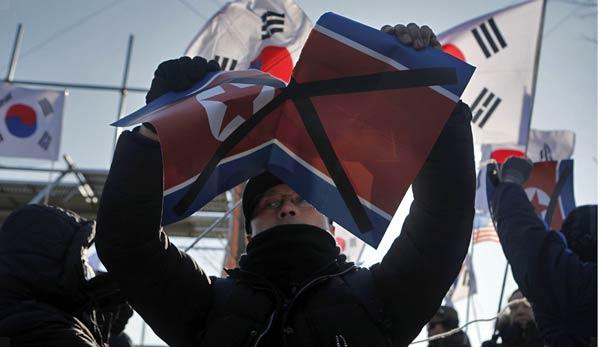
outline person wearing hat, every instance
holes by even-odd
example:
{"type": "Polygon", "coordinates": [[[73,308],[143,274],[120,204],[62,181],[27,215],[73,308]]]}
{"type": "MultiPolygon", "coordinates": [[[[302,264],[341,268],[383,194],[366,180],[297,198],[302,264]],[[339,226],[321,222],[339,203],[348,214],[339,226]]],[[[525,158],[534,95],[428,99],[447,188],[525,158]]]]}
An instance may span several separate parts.
{"type": "Polygon", "coordinates": [[[521,184],[528,179],[534,164],[528,159],[511,157],[505,163],[489,174],[493,188],[491,196],[491,211],[505,256],[510,264],[514,278],[524,296],[531,302],[536,323],[547,346],[585,346],[596,345],[597,337],[597,205],[580,206],[573,210],[564,221],[560,232],[548,229],[543,221],[538,217],[521,184]]]}
{"type": "MultiPolygon", "coordinates": [[[[243,210],[249,242],[237,268],[227,270],[227,278],[208,277],[191,258],[171,244],[161,227],[162,195],[162,167],[160,147],[151,127],[142,126],[122,134],[117,145],[98,211],[97,252],[103,263],[119,282],[134,308],[161,338],[171,346],[320,346],[354,347],[404,346],[410,343],[434,314],[447,290],[459,271],[469,243],[474,211],[475,173],[469,107],[459,101],[413,185],[414,200],[401,232],[381,262],[367,269],[349,263],[336,245],[330,220],[278,178],[267,172],[249,180],[243,195],[243,210]]],[[[148,102],[168,91],[187,89],[207,71],[218,69],[218,65],[198,57],[193,59],[185,57],[160,63],[147,98],[148,102]]],[[[430,28],[411,25],[385,26],[382,30],[418,50],[428,46],[440,47],[430,28]]]]}
{"type": "Polygon", "coordinates": [[[96,221],[85,219],[73,212],[53,206],[30,204],[13,211],[0,227],[0,346],[40,346],[95,347],[105,346],[109,339],[116,334],[112,328],[117,322],[115,314],[120,311],[126,311],[131,308],[123,299],[117,287],[109,274],[95,274],[88,262],[86,254],[94,239],[96,221]]]}
{"type": "MultiPolygon", "coordinates": [[[[427,326],[428,337],[430,337],[448,332],[449,331],[458,328],[459,320],[457,311],[452,307],[442,305],[429,322],[427,326]]],[[[471,347],[470,341],[464,331],[461,330],[446,337],[430,341],[428,345],[430,347],[471,347]]]]}

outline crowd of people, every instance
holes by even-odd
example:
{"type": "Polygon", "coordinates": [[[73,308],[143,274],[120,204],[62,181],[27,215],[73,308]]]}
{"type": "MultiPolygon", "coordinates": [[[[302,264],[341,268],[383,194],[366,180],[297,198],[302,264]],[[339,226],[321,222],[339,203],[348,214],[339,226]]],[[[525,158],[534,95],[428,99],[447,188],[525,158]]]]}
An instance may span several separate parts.
{"type": "MultiPolygon", "coordinates": [[[[190,256],[171,244],[161,225],[163,183],[161,152],[153,126],[146,124],[121,134],[101,199],[96,222],[84,220],[73,213],[52,207],[32,205],[21,208],[8,217],[0,230],[0,337],[8,337],[10,346],[121,346],[132,345],[122,330],[134,309],[169,346],[408,346],[426,324],[430,337],[458,328],[458,316],[454,308],[439,305],[460,269],[470,241],[474,215],[475,173],[470,108],[459,101],[412,186],[414,200],[400,234],[380,263],[363,269],[348,261],[336,245],[332,222],[278,178],[267,172],[248,180],[242,197],[248,244],[237,268],[227,270],[226,278],[208,277],[190,256]],[[93,242],[108,273],[94,274],[87,262],[86,251],[93,242]]],[[[596,346],[597,329],[596,206],[576,208],[566,220],[561,233],[548,230],[535,213],[521,186],[531,167],[527,160],[514,158],[497,169],[493,177],[495,185],[491,208],[502,245],[520,290],[511,295],[509,311],[497,319],[495,336],[483,346],[596,346]]],[[[207,72],[220,68],[202,58],[183,58],[163,62],[157,68],[147,103],[166,93],[188,89],[207,72]]],[[[382,31],[417,49],[441,47],[430,27],[412,24],[382,27],[382,31]]],[[[461,330],[447,337],[430,341],[430,346],[472,346],[461,330]]]]}

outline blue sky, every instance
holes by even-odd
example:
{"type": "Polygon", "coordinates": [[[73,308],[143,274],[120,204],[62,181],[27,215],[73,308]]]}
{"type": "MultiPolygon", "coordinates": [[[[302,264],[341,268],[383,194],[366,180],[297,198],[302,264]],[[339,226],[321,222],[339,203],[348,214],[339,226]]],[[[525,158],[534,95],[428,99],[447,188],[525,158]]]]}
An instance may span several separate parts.
{"type": "MultiPolygon", "coordinates": [[[[135,39],[128,85],[148,88],[155,68],[161,61],[180,56],[205,21],[224,4],[223,0],[0,0],[0,76],[5,77],[17,25],[23,22],[24,34],[15,79],[112,85],[119,86],[122,78],[128,35],[133,34],[135,39]]],[[[540,129],[569,129],[576,132],[575,165],[575,197],[578,204],[597,203],[597,7],[586,0],[549,0],[547,10],[532,127],[540,129]]],[[[412,1],[382,0],[363,1],[353,0],[296,0],[314,22],[323,12],[332,11],[378,28],[385,24],[410,23],[429,24],[437,33],[469,19],[517,3],[512,0],[463,0],[453,1],[431,0],[412,1]]],[[[68,153],[79,167],[107,169],[110,163],[114,131],[108,124],[114,121],[118,106],[118,94],[113,92],[70,90],[65,107],[61,153],[68,153]]],[[[482,275],[478,305],[481,316],[492,314],[497,303],[499,277],[505,267],[499,245],[486,244],[480,246],[475,261],[482,275]]],[[[369,263],[378,261],[399,229],[389,231],[379,251],[368,250],[364,259],[369,263]]],[[[145,95],[131,92],[127,97],[126,110],[132,112],[143,105],[145,95]]],[[[48,162],[0,158],[0,164],[48,167],[48,162]]],[[[409,200],[405,201],[398,214],[397,227],[409,200]]],[[[0,177],[14,179],[14,172],[0,172],[0,177]]],[[[482,332],[487,337],[490,329],[482,326],[482,332]]]]}

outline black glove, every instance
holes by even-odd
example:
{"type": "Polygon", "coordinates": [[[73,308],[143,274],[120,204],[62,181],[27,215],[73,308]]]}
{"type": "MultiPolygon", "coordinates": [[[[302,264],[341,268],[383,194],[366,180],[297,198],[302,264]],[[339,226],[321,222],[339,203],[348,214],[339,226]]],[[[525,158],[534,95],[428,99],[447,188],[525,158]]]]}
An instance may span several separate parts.
{"type": "Polygon", "coordinates": [[[436,36],[430,27],[426,25],[420,26],[414,23],[406,25],[399,24],[394,26],[386,25],[381,28],[381,31],[390,34],[395,35],[402,44],[412,46],[414,49],[419,50],[430,46],[441,50],[441,46],[436,36]]]}
{"type": "Polygon", "coordinates": [[[522,185],[529,177],[533,168],[533,164],[532,161],[526,158],[514,157],[509,157],[503,165],[499,166],[497,164],[494,170],[488,170],[488,174],[494,186],[500,183],[505,182],[518,183],[516,184],[522,185]]]}
{"type": "Polygon", "coordinates": [[[204,77],[207,72],[221,70],[219,65],[215,60],[208,61],[201,57],[196,57],[192,58],[185,56],[178,59],[168,60],[161,63],[155,71],[150,90],[146,96],[146,102],[147,104],[168,92],[175,91],[182,91],[190,88],[196,82],[204,77]]]}

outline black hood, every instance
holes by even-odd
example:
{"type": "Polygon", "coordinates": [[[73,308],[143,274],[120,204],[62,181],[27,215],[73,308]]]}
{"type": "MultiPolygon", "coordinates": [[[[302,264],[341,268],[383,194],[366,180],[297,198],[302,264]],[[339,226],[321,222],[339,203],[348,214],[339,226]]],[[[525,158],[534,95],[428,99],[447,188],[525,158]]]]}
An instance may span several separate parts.
{"type": "Polygon", "coordinates": [[[84,289],[91,270],[88,266],[85,253],[95,237],[95,222],[86,220],[74,213],[59,208],[41,205],[28,205],[13,212],[5,221],[0,230],[0,303],[30,299],[31,298],[61,307],[75,305],[85,299],[84,289]]]}

